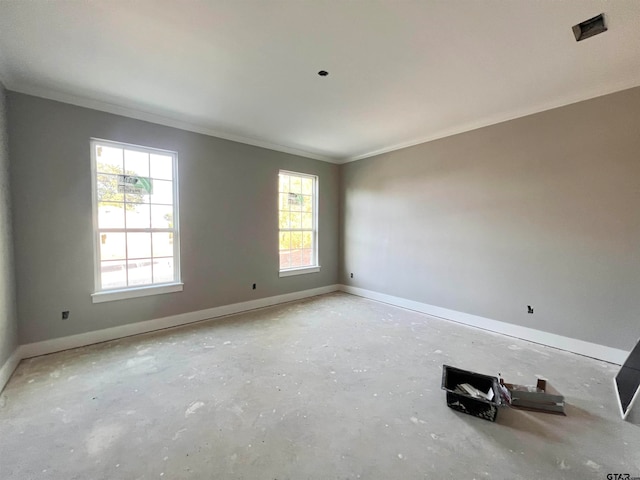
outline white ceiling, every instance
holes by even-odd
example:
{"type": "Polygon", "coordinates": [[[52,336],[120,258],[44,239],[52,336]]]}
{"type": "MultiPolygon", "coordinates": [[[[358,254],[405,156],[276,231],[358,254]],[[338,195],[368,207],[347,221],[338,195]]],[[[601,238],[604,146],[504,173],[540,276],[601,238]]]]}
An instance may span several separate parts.
{"type": "Polygon", "coordinates": [[[253,144],[339,163],[384,152],[619,90],[640,85],[640,1],[636,0],[510,0],[433,0],[409,1],[387,0],[209,0],[160,0],[28,1],[0,0],[0,77],[8,89],[77,104],[253,144]],[[570,26],[604,12],[610,31],[577,44],[570,26]],[[321,68],[331,73],[323,78],[316,74],[321,68]]]}

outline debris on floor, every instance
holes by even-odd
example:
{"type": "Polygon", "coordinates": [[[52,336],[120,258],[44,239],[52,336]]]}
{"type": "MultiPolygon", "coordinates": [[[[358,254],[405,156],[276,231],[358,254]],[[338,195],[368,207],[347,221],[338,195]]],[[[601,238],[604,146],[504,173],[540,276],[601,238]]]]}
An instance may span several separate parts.
{"type": "Polygon", "coordinates": [[[564,396],[551,386],[547,380],[538,379],[537,384],[534,386],[505,383],[503,379],[464,370],[446,365],[443,365],[442,389],[446,390],[447,404],[450,408],[469,414],[490,420],[495,421],[499,406],[509,406],[520,409],[565,415],[564,409],[565,405],[564,396]]]}
{"type": "Polygon", "coordinates": [[[508,405],[510,405],[512,400],[510,391],[509,391],[507,387],[505,386],[504,381],[500,374],[498,374],[499,376],[499,384],[501,397],[504,403],[508,405]]]}
{"type": "Polygon", "coordinates": [[[510,406],[517,408],[548,413],[565,414],[564,409],[565,403],[564,396],[551,386],[547,380],[542,379],[538,379],[535,386],[529,385],[518,385],[503,382],[504,387],[508,388],[511,398],[510,406]]]}
{"type": "Polygon", "coordinates": [[[455,391],[461,393],[465,393],[475,398],[483,398],[487,400],[492,400],[493,396],[494,396],[494,392],[492,388],[486,393],[483,392],[477,389],[468,383],[460,384],[455,388],[455,391]]]}
{"type": "Polygon", "coordinates": [[[497,378],[468,371],[446,365],[443,365],[442,389],[446,390],[447,405],[451,408],[459,411],[491,421],[495,421],[501,401],[498,379],[497,378]]]}

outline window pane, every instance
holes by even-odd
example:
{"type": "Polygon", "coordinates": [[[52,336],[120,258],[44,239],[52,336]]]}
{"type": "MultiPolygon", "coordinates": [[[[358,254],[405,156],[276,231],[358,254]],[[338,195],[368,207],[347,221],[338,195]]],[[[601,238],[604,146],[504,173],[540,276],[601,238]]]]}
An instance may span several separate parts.
{"type": "Polygon", "coordinates": [[[279,195],[279,209],[288,211],[289,209],[289,200],[288,202],[289,194],[287,193],[282,193],[280,194],[279,195]]]}
{"type": "Polygon", "coordinates": [[[173,204],[173,186],[171,181],[157,180],[153,180],[153,193],[150,197],[151,203],[162,204],[173,204]]]}
{"type": "Polygon", "coordinates": [[[122,287],[126,287],[127,283],[126,278],[125,261],[103,261],[101,264],[101,285],[103,289],[109,289],[122,287]]]}
{"type": "Polygon", "coordinates": [[[317,254],[315,242],[316,231],[315,212],[314,213],[317,190],[316,177],[304,175],[288,174],[280,172],[278,183],[278,197],[279,211],[278,215],[280,234],[279,240],[280,256],[280,269],[305,267],[315,265],[317,261],[317,254]]]}
{"type": "Polygon", "coordinates": [[[301,252],[300,250],[292,250],[291,253],[290,268],[294,268],[303,266],[301,252]]]}
{"type": "Polygon", "coordinates": [[[98,201],[101,202],[124,202],[124,195],[118,191],[118,175],[114,174],[97,174],[97,184],[96,182],[98,201]]]}
{"type": "Polygon", "coordinates": [[[149,203],[150,195],[145,193],[139,192],[141,193],[128,193],[124,194],[125,200],[125,201],[129,203],[142,204],[147,204],[149,203]]]}
{"type": "Polygon", "coordinates": [[[303,235],[303,248],[307,249],[312,248],[312,242],[313,236],[312,232],[303,232],[302,237],[303,235]]]}
{"type": "Polygon", "coordinates": [[[173,161],[172,156],[151,154],[150,157],[150,175],[152,178],[169,180],[173,180],[173,161]]]}
{"type": "Polygon", "coordinates": [[[128,258],[144,258],[151,257],[151,233],[127,233],[127,248],[128,258]]]}
{"type": "Polygon", "coordinates": [[[302,232],[291,232],[291,248],[293,249],[297,249],[302,248],[302,232]]]}
{"type": "Polygon", "coordinates": [[[289,178],[291,178],[287,175],[281,174],[279,176],[279,192],[283,192],[288,193],[289,191],[289,178]]]}
{"type": "Polygon", "coordinates": [[[291,234],[288,232],[280,232],[279,247],[280,250],[289,250],[290,248],[290,240],[291,234]]]}
{"type": "Polygon", "coordinates": [[[153,257],[166,257],[173,256],[174,249],[173,240],[173,233],[167,232],[155,232],[152,234],[153,238],[153,257]]]}
{"type": "Polygon", "coordinates": [[[313,204],[312,197],[310,196],[303,195],[302,198],[302,211],[305,212],[310,213],[312,212],[313,204]]]}
{"type": "Polygon", "coordinates": [[[290,215],[288,212],[284,211],[279,211],[279,228],[282,229],[286,229],[290,228],[290,215]]]}
{"type": "Polygon", "coordinates": [[[96,164],[97,172],[102,173],[123,173],[123,150],[120,148],[115,148],[106,146],[96,145],[96,164]]]}
{"type": "Polygon", "coordinates": [[[302,252],[302,265],[305,266],[309,266],[313,265],[313,250],[311,249],[303,249],[302,252]]]}
{"type": "Polygon", "coordinates": [[[303,196],[300,194],[289,193],[288,196],[288,208],[292,211],[301,211],[303,202],[303,196]]]}
{"type": "Polygon", "coordinates": [[[103,232],[99,234],[100,242],[100,258],[102,261],[107,260],[126,259],[125,233],[103,232]]]}
{"type": "Polygon", "coordinates": [[[150,258],[146,258],[144,259],[129,260],[127,263],[128,281],[129,286],[152,284],[152,262],[150,258]]]}
{"type": "Polygon", "coordinates": [[[290,268],[290,252],[288,251],[281,251],[279,255],[280,259],[280,269],[283,269],[290,268]]]}
{"type": "Polygon", "coordinates": [[[178,221],[173,190],[175,186],[175,156],[145,148],[123,145],[107,146],[96,140],[92,140],[95,180],[94,200],[97,204],[95,223],[97,269],[101,280],[97,288],[109,290],[114,288],[172,282],[180,276],[174,269],[180,259],[174,257],[174,246],[178,241],[178,221]],[[151,231],[157,229],[165,232],[151,231]]]}
{"type": "Polygon", "coordinates": [[[290,178],[290,192],[297,194],[301,194],[302,192],[302,180],[300,177],[292,176],[290,178]]]}
{"type": "Polygon", "coordinates": [[[294,229],[298,229],[302,228],[302,214],[298,212],[292,212],[290,215],[290,228],[294,229]]]}
{"type": "Polygon", "coordinates": [[[124,228],[125,210],[125,206],[123,203],[109,202],[100,202],[98,205],[98,227],[102,229],[105,228],[124,228]]]}
{"type": "Polygon", "coordinates": [[[173,228],[174,223],[173,218],[173,207],[164,205],[151,205],[151,224],[152,228],[173,228]]]}
{"type": "Polygon", "coordinates": [[[301,228],[306,229],[312,229],[313,227],[313,215],[309,213],[305,213],[301,214],[302,219],[302,223],[301,228]]]}
{"type": "Polygon", "coordinates": [[[307,195],[312,195],[313,193],[313,180],[310,178],[303,178],[302,181],[302,194],[307,195]]]}
{"type": "Polygon", "coordinates": [[[153,258],[153,283],[164,283],[171,282],[175,280],[174,275],[174,265],[172,257],[168,257],[164,258],[153,258]]]}
{"type": "Polygon", "coordinates": [[[127,228],[150,228],[150,209],[149,205],[141,204],[127,204],[126,213],[126,224],[127,228]]]}
{"type": "Polygon", "coordinates": [[[125,150],[124,155],[124,161],[125,173],[128,175],[133,175],[145,177],[149,177],[149,154],[145,152],[134,151],[130,150],[125,150]]]}

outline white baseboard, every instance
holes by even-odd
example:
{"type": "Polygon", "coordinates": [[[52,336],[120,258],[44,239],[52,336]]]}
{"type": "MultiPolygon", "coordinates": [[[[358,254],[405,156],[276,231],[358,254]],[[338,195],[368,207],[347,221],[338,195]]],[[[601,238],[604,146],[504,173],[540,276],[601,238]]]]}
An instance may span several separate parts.
{"type": "Polygon", "coordinates": [[[6,384],[20,361],[24,359],[117,339],[129,336],[197,322],[275,305],[333,292],[339,290],[338,284],[280,295],[227,305],[150,320],[85,333],[22,345],[17,348],[0,370],[0,393],[6,384]]]}
{"type": "Polygon", "coordinates": [[[601,360],[619,365],[624,363],[630,353],[623,350],[592,343],[530,328],[490,319],[484,317],[448,309],[360,288],[346,285],[340,285],[340,291],[427,314],[436,317],[474,327],[537,343],[601,360]]]}
{"type": "Polygon", "coordinates": [[[22,345],[18,347],[0,369],[0,394],[21,360],[28,358],[117,339],[129,336],[197,322],[275,305],[333,292],[340,291],[427,314],[436,317],[565,350],[620,365],[625,361],[628,355],[626,351],[490,319],[359,288],[343,285],[331,285],[323,287],[259,299],[176,315],[54,339],[22,345]]]}
{"type": "Polygon", "coordinates": [[[22,358],[21,356],[20,347],[17,347],[11,355],[0,369],[0,394],[12,375],[22,358]]]}
{"type": "Polygon", "coordinates": [[[64,337],[23,345],[19,348],[23,359],[52,353],[64,350],[103,342],[130,336],[215,318],[266,307],[333,292],[339,290],[338,284],[322,287],[222,306],[145,321],[64,337]]]}

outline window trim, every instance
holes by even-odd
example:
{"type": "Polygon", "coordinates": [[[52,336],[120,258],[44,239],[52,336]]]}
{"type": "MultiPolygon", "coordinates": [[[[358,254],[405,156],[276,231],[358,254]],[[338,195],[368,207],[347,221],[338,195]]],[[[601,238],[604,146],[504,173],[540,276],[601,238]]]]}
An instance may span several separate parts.
{"type": "Polygon", "coordinates": [[[101,303],[111,301],[155,295],[183,291],[183,283],[172,283],[151,285],[136,287],[132,287],[127,289],[109,290],[98,292],[92,294],[92,303],[101,303]]]}
{"type": "MultiPolygon", "coordinates": [[[[178,153],[173,151],[92,137],[90,137],[92,198],[92,220],[93,250],[94,290],[91,295],[93,303],[98,303],[160,294],[183,291],[183,284],[181,279],[180,256],[180,232],[178,182],[178,153]],[[170,282],[105,289],[101,289],[100,256],[100,248],[98,218],[97,175],[96,145],[100,145],[152,154],[167,155],[172,156],[172,175],[173,207],[174,215],[173,219],[174,247],[173,251],[174,281],[170,282]]],[[[124,228],[125,232],[129,230],[134,231],[139,229],[134,228],[130,229],[124,228]]]]}
{"type": "MultiPolygon", "coordinates": [[[[313,264],[302,267],[296,267],[281,269],[279,260],[278,258],[279,274],[280,278],[311,273],[315,273],[319,272],[321,268],[319,258],[319,176],[317,175],[291,171],[283,169],[278,170],[278,178],[280,174],[294,176],[311,178],[313,181],[313,192],[312,194],[313,208],[313,264]]],[[[276,210],[279,216],[279,203],[275,203],[278,207],[276,210]]],[[[278,186],[277,192],[279,201],[280,190],[278,186]]],[[[282,230],[278,226],[278,237],[282,230]]],[[[279,178],[277,184],[279,186],[279,178]]]]}
{"type": "Polygon", "coordinates": [[[286,277],[305,274],[312,273],[316,273],[320,271],[322,267],[318,266],[300,267],[285,269],[279,271],[279,277],[286,277]]]}

